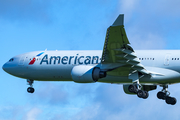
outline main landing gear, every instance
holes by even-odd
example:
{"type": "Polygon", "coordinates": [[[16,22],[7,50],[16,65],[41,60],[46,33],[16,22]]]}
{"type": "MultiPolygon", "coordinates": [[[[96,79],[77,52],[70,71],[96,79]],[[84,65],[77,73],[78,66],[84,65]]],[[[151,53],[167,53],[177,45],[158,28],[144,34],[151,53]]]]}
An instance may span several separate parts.
{"type": "Polygon", "coordinates": [[[157,93],[157,97],[160,99],[165,100],[166,103],[168,104],[175,105],[177,101],[176,98],[168,96],[170,95],[170,92],[167,90],[168,86],[169,85],[164,85],[161,87],[163,87],[162,91],[161,91],[157,93]]]}
{"type": "Polygon", "coordinates": [[[132,79],[132,83],[134,84],[130,85],[129,86],[128,88],[129,92],[137,94],[138,97],[140,98],[147,99],[149,95],[149,93],[148,92],[143,90],[141,84],[139,82],[139,78],[143,76],[138,72],[136,71],[132,71],[129,75],[129,79],[132,79]]]}
{"type": "Polygon", "coordinates": [[[129,85],[128,90],[132,93],[138,94],[136,95],[140,98],[147,99],[149,95],[149,93],[148,92],[141,89],[142,87],[140,84],[136,83],[132,84],[134,85],[129,85]]]}
{"type": "Polygon", "coordinates": [[[33,85],[34,80],[28,79],[27,78],[28,85],[29,85],[31,86],[27,88],[27,92],[30,93],[34,93],[35,89],[34,90],[32,83],[33,85]]]}

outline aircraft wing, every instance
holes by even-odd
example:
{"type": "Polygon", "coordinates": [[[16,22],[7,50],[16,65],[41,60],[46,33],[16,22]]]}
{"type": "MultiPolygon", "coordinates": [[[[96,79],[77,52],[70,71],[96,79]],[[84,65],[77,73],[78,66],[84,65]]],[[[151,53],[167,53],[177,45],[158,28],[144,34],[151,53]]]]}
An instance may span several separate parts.
{"type": "Polygon", "coordinates": [[[150,74],[150,72],[148,72],[140,62],[133,49],[129,44],[130,44],[125,31],[123,23],[124,21],[124,15],[122,14],[120,14],[113,24],[113,25],[108,28],[107,31],[104,45],[101,62],[102,66],[104,65],[105,66],[109,64],[115,64],[117,67],[118,65],[120,66],[115,68],[115,69],[111,71],[112,68],[109,66],[110,67],[105,67],[106,70],[110,72],[107,72],[112,75],[129,76],[130,73],[137,72],[144,74],[150,74]]]}

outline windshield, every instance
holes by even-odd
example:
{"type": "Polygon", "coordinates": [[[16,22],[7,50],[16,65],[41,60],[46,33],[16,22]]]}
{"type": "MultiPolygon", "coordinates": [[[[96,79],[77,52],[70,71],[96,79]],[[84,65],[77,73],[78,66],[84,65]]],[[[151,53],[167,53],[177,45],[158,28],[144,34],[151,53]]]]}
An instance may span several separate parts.
{"type": "Polygon", "coordinates": [[[8,61],[11,62],[15,59],[13,58],[12,58],[8,61]]]}

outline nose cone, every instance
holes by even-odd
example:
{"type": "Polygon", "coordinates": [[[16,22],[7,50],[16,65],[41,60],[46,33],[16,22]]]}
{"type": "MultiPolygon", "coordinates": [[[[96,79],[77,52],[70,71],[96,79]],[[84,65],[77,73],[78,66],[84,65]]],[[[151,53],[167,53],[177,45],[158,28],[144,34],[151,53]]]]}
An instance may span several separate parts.
{"type": "Polygon", "coordinates": [[[5,72],[5,63],[2,67],[2,68],[5,72]]]}
{"type": "Polygon", "coordinates": [[[5,72],[9,73],[11,68],[10,67],[6,62],[2,67],[2,68],[5,72]]]}
{"type": "Polygon", "coordinates": [[[20,59],[18,59],[22,56],[20,55],[18,56],[16,56],[12,58],[2,66],[2,69],[6,72],[14,76],[18,77],[22,77],[23,74],[24,76],[24,72],[26,69],[24,68],[27,68],[23,65],[18,63],[20,63],[20,59]]]}
{"type": "Polygon", "coordinates": [[[8,73],[14,75],[18,72],[18,68],[16,64],[17,63],[12,63],[6,62],[8,63],[5,63],[2,67],[3,70],[8,73]]]}

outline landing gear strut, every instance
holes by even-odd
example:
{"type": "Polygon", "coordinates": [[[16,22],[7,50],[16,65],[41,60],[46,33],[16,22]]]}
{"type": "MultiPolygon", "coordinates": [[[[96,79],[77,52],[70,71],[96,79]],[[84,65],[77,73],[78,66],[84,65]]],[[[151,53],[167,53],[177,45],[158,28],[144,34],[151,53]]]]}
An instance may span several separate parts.
{"type": "Polygon", "coordinates": [[[177,101],[176,98],[168,96],[170,95],[170,92],[166,89],[168,89],[168,85],[164,85],[161,87],[163,87],[162,91],[161,91],[157,93],[157,97],[160,99],[165,100],[166,103],[168,104],[175,105],[177,101]]]}
{"type": "Polygon", "coordinates": [[[28,85],[29,85],[31,86],[27,88],[27,92],[30,93],[34,93],[35,89],[34,90],[32,83],[33,85],[34,80],[28,79],[27,78],[28,85]]]}

